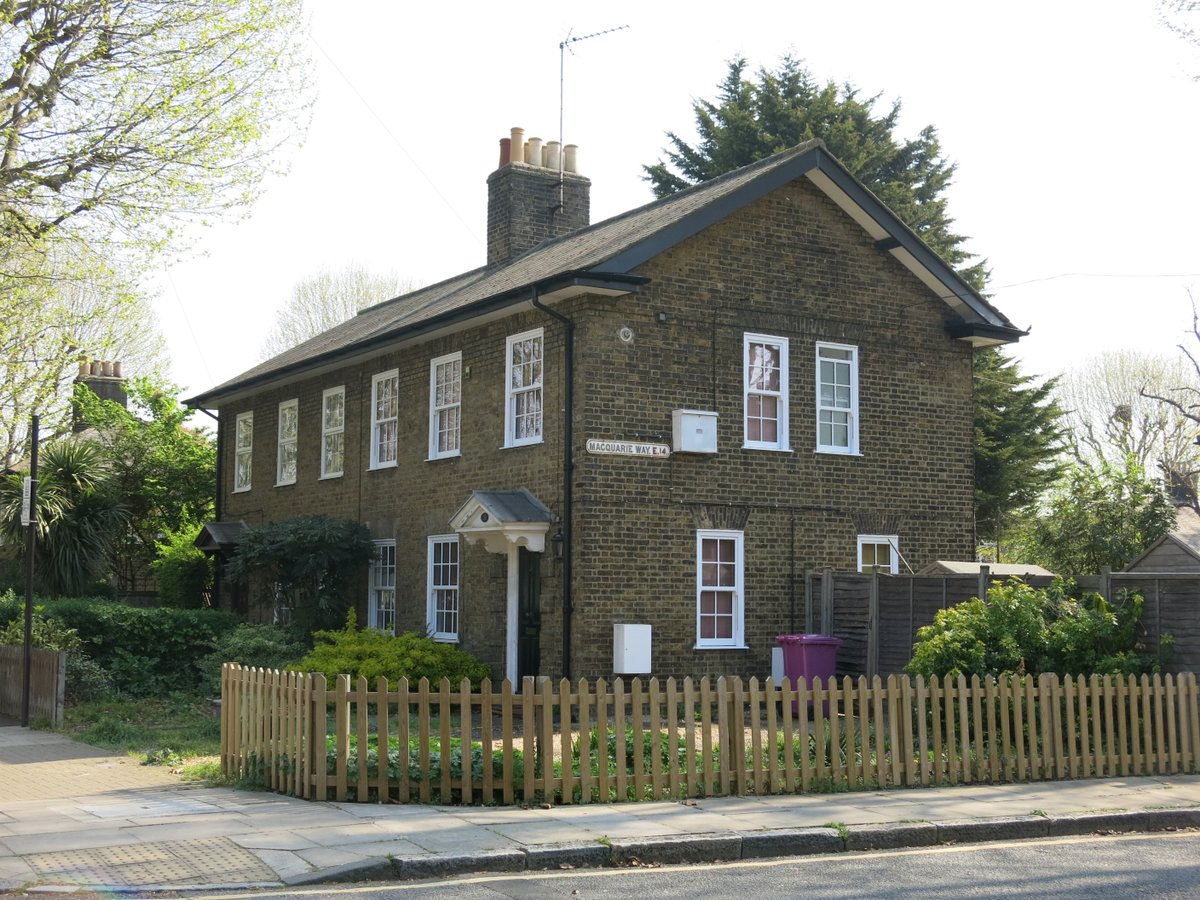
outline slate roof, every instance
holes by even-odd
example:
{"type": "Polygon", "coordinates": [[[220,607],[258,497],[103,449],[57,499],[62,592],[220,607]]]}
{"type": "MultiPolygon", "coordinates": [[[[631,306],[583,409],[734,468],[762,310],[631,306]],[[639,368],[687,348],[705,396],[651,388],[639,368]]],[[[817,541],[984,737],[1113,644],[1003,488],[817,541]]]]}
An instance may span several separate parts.
{"type": "Polygon", "coordinates": [[[194,545],[200,549],[210,552],[236,547],[240,542],[242,534],[246,528],[246,524],[241,521],[233,521],[217,522],[206,522],[194,541],[194,545]]]}
{"type": "Polygon", "coordinates": [[[830,154],[820,140],[813,140],[686,190],[545,243],[506,263],[477,269],[360,311],[355,317],[252,368],[233,379],[185,401],[190,406],[210,406],[246,390],[379,347],[462,319],[526,300],[532,286],[545,287],[573,277],[606,280],[632,286],[642,281],[633,270],[640,264],[779,187],[806,174],[840,204],[861,212],[891,239],[888,249],[906,251],[899,259],[912,269],[914,261],[928,280],[945,287],[943,297],[966,323],[988,329],[1002,341],[1014,340],[1023,333],[930,250],[830,154]]]}
{"type": "Polygon", "coordinates": [[[513,523],[533,523],[548,522],[552,519],[550,511],[526,489],[502,491],[473,491],[471,497],[460,511],[473,501],[483,506],[497,525],[513,523]]]}

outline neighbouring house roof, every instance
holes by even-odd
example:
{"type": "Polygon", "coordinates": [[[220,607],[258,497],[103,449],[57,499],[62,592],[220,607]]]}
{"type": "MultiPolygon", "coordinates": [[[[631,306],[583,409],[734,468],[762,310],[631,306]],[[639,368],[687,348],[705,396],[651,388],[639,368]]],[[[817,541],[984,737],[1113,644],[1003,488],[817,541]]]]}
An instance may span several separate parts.
{"type": "Polygon", "coordinates": [[[427,338],[466,319],[511,312],[511,307],[526,302],[535,287],[545,300],[580,293],[629,294],[648,279],[633,272],[639,265],[787,183],[805,176],[869,233],[881,251],[892,254],[945,302],[958,319],[951,330],[953,336],[982,345],[1012,342],[1024,334],[935,253],[829,153],[822,141],[813,140],[676,194],[542,244],[509,262],[477,269],[360,311],[355,317],[252,368],[233,379],[185,401],[190,406],[212,407],[264,385],[379,352],[382,346],[427,338]]]}
{"type": "Polygon", "coordinates": [[[1144,552],[1126,567],[1126,571],[1137,569],[1150,557],[1166,544],[1174,545],[1188,555],[1194,558],[1198,567],[1200,567],[1200,516],[1191,506],[1181,506],[1176,509],[1176,522],[1172,531],[1158,539],[1144,552]]]}
{"type": "Polygon", "coordinates": [[[194,546],[207,553],[212,553],[231,550],[240,544],[241,536],[247,525],[242,521],[229,521],[225,522],[210,522],[205,524],[194,541],[194,546]]]}
{"type": "Polygon", "coordinates": [[[922,575],[950,574],[967,575],[978,575],[983,566],[987,566],[992,576],[1009,577],[1018,577],[1035,576],[1052,577],[1056,574],[1038,565],[1005,563],[988,563],[972,561],[953,561],[939,560],[928,564],[915,574],[922,575]]]}

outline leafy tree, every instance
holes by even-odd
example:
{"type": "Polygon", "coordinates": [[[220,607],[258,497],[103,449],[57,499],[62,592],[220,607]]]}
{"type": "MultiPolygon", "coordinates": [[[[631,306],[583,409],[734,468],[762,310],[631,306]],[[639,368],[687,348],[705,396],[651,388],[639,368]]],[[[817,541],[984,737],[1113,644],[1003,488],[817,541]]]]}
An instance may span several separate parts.
{"type": "Polygon", "coordinates": [[[1056,380],[1050,379],[1038,385],[1032,377],[1021,374],[1016,363],[997,349],[977,351],[974,356],[976,525],[979,538],[997,545],[997,562],[1006,530],[1061,476],[1062,466],[1057,457],[1062,445],[1061,410],[1053,397],[1056,380]]]}
{"type": "MultiPolygon", "coordinates": [[[[1183,364],[1182,369],[1164,378],[1165,383],[1142,385],[1138,391],[1141,397],[1158,402],[1169,411],[1172,419],[1180,422],[1181,441],[1190,431],[1193,435],[1200,424],[1200,356],[1181,343],[1178,348],[1185,354],[1187,362],[1183,364]]],[[[1195,497],[1195,472],[1185,463],[1180,463],[1180,470],[1165,470],[1168,484],[1174,494],[1183,494],[1188,487],[1193,494],[1187,500],[1200,512],[1200,506],[1195,497]]],[[[1200,342],[1200,311],[1192,297],[1193,319],[1191,333],[1200,342]]],[[[1200,443],[1200,435],[1195,440],[1200,443]]]]}
{"type": "Polygon", "coordinates": [[[29,412],[39,412],[52,434],[66,422],[65,394],[58,394],[80,354],[135,362],[128,345],[151,333],[146,302],[129,288],[158,253],[183,248],[190,230],[182,226],[245,207],[257,197],[266,175],[281,168],[278,149],[300,135],[307,119],[309,66],[300,0],[43,0],[0,4],[0,334],[0,452],[8,464],[27,452],[29,412]]]}
{"type": "MultiPolygon", "coordinates": [[[[37,498],[38,540],[36,572],[44,588],[56,595],[77,595],[85,592],[90,583],[105,572],[113,536],[128,516],[111,489],[111,477],[100,448],[89,442],[61,441],[46,445],[39,461],[37,498]]],[[[9,473],[0,482],[0,526],[11,549],[22,547],[26,528],[20,524],[23,483],[22,473],[9,473]]]]}
{"type": "MultiPolygon", "coordinates": [[[[956,168],[943,157],[935,127],[926,125],[913,140],[898,139],[895,132],[902,105],[897,101],[880,115],[875,110],[879,95],[863,98],[852,85],[820,84],[798,59],[785,55],[775,70],[760,68],[756,80],[746,77],[747,61],[739,56],[729,61],[727,75],[718,87],[717,101],[699,100],[693,104],[699,141],[695,146],[669,131],[666,160],[642,167],[657,197],[663,197],[814,138],[823,140],[831,152],[948,263],[960,268],[974,257],[963,246],[967,239],[953,230],[944,195],[956,168]]],[[[986,264],[981,261],[966,267],[961,274],[978,289],[986,279],[986,264]]]]}
{"type": "Polygon", "coordinates": [[[109,487],[129,514],[122,527],[114,534],[111,547],[112,567],[121,589],[130,590],[158,554],[164,535],[192,532],[214,514],[216,458],[215,441],[209,432],[189,424],[195,411],[178,405],[178,388],[170,383],[135,377],[126,382],[130,409],[112,401],[102,400],[83,385],[77,386],[75,400],[83,420],[94,429],[93,441],[103,449],[110,475],[109,487]]]}
{"type": "Polygon", "coordinates": [[[357,264],[352,264],[339,271],[323,270],[297,283],[288,302],[277,314],[275,326],[264,342],[262,353],[263,360],[275,356],[353,317],[360,309],[382,302],[412,289],[413,285],[393,272],[375,273],[357,264]]]}
{"type": "Polygon", "coordinates": [[[31,414],[40,414],[42,440],[53,440],[68,433],[71,425],[70,388],[80,356],[122,360],[131,370],[149,375],[162,370],[165,358],[164,345],[149,299],[90,255],[55,264],[50,278],[29,277],[29,269],[13,276],[0,271],[0,456],[8,467],[28,452],[28,427],[31,414]]]}
{"type": "Polygon", "coordinates": [[[1092,575],[1104,567],[1123,568],[1174,526],[1175,510],[1163,488],[1161,481],[1150,479],[1131,456],[1120,466],[1101,464],[1095,468],[1077,463],[1067,471],[1059,485],[1051,492],[1043,510],[1030,524],[1023,558],[1060,573],[1092,575]]]}
{"type": "Polygon", "coordinates": [[[201,608],[209,605],[210,593],[214,571],[213,559],[195,546],[194,542],[199,533],[200,528],[187,528],[181,531],[164,533],[164,539],[157,545],[158,555],[149,566],[159,590],[159,600],[162,605],[179,608],[201,608]]]}
{"type": "Polygon", "coordinates": [[[4,149],[0,161],[0,237],[6,245],[35,246],[44,238],[87,238],[92,242],[118,238],[144,249],[165,247],[181,239],[174,229],[181,216],[197,219],[247,204],[260,192],[263,177],[274,168],[272,150],[295,135],[307,102],[308,61],[305,54],[300,0],[46,0],[8,4],[0,21],[0,132],[4,149]]]}
{"type": "Polygon", "coordinates": [[[247,528],[243,531],[240,544],[228,567],[231,577],[253,585],[259,603],[273,605],[278,618],[290,618],[292,624],[306,632],[337,627],[345,623],[354,584],[376,553],[367,528],[360,523],[318,515],[308,515],[247,528]]]}
{"type": "Polygon", "coordinates": [[[1068,372],[1058,380],[1055,393],[1064,410],[1071,453],[1078,462],[1093,465],[1121,466],[1130,456],[1146,472],[1160,472],[1174,501],[1198,508],[1196,478],[1200,471],[1200,450],[1194,442],[1196,427],[1183,413],[1146,395],[1145,391],[1163,395],[1170,387],[1195,382],[1198,378],[1182,360],[1131,351],[1116,351],[1101,355],[1068,372]]]}
{"type": "MultiPolygon", "coordinates": [[[[1157,6],[1160,20],[1166,27],[1184,40],[1200,48],[1200,0],[1158,0],[1157,6]]],[[[1200,80],[1200,73],[1195,76],[1200,80]]]]}

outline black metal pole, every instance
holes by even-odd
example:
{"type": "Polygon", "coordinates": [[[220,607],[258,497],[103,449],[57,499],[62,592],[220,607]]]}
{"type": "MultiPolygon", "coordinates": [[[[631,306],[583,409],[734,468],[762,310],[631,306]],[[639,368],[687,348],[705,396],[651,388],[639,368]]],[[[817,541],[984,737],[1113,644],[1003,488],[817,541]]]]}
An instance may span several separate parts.
{"type": "Polygon", "coordinates": [[[30,491],[29,522],[27,527],[26,546],[26,584],[24,618],[23,687],[21,721],[22,727],[28,727],[30,719],[31,673],[32,665],[32,626],[33,592],[37,520],[36,502],[37,498],[39,416],[33,414],[31,421],[30,491]]]}

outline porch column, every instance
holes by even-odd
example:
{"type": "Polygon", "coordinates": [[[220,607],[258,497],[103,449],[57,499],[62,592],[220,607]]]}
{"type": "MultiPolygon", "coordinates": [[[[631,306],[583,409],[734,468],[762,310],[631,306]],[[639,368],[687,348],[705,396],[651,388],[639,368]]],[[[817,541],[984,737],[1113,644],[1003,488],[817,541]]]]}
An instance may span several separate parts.
{"type": "Polygon", "coordinates": [[[517,682],[518,640],[519,555],[519,548],[514,542],[507,545],[507,563],[506,622],[505,626],[506,640],[505,665],[506,678],[510,680],[514,690],[519,690],[520,686],[517,682]]]}

